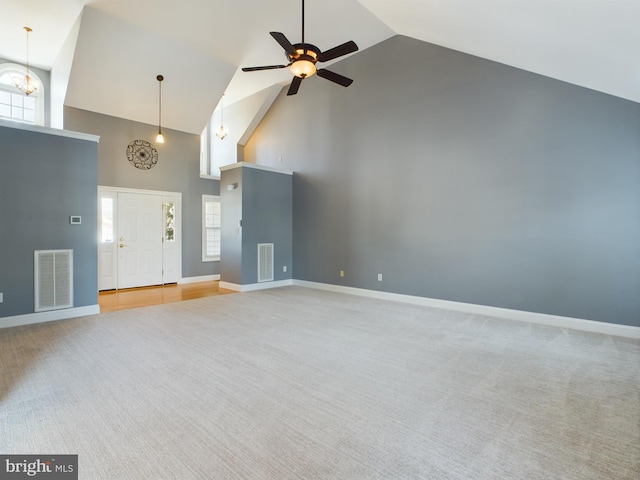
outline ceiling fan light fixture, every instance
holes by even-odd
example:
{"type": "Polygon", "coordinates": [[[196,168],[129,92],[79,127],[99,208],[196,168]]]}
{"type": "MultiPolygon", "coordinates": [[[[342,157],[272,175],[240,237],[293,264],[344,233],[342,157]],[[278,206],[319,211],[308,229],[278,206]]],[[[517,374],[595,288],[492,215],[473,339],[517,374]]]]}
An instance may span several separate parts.
{"type": "Polygon", "coordinates": [[[310,60],[306,59],[299,59],[292,64],[290,68],[291,72],[296,76],[304,79],[310,77],[316,73],[316,67],[314,62],[310,60]]]}
{"type": "Polygon", "coordinates": [[[283,33],[273,31],[269,32],[273,39],[283,48],[288,60],[287,64],[252,67],[243,67],[241,71],[246,72],[288,68],[294,76],[288,89],[287,96],[296,95],[303,79],[310,77],[317,73],[318,76],[344,87],[350,86],[354,80],[323,68],[318,69],[315,63],[330,61],[348,54],[358,51],[358,47],[355,42],[349,41],[323,52],[315,46],[305,42],[305,2],[302,0],[302,39],[300,43],[292,44],[283,33]]]}

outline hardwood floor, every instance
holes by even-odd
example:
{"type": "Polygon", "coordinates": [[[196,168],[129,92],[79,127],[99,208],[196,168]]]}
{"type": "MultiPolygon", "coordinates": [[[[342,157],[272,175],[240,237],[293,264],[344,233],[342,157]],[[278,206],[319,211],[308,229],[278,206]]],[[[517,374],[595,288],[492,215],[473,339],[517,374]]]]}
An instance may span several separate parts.
{"type": "Polygon", "coordinates": [[[189,284],[175,284],[100,292],[98,298],[101,312],[106,312],[174,302],[204,297],[224,294],[235,293],[233,290],[219,289],[219,281],[204,282],[189,284]]]}

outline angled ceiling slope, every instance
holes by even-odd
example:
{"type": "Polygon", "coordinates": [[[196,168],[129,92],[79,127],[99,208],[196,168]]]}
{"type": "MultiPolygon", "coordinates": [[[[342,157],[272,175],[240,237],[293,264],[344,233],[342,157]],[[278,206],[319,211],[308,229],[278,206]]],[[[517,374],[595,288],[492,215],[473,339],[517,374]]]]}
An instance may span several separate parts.
{"type": "Polygon", "coordinates": [[[640,102],[640,29],[638,25],[640,18],[640,1],[636,0],[481,0],[402,0],[395,2],[384,0],[357,0],[397,33],[435,44],[620,97],[640,102]]]}
{"type": "MultiPolygon", "coordinates": [[[[296,42],[300,34],[300,0],[271,0],[265,3],[254,0],[187,0],[160,2],[153,0],[0,0],[0,57],[20,64],[25,58],[24,25],[32,26],[30,56],[32,65],[48,70],[54,67],[77,17],[84,11],[72,66],[66,103],[71,106],[153,124],[157,123],[157,73],[163,73],[163,126],[199,134],[224,91],[227,106],[276,84],[286,85],[291,79],[284,70],[245,75],[239,67],[283,61],[282,49],[269,36],[268,31],[280,31],[296,42]]],[[[428,0],[307,0],[307,38],[323,50],[352,38],[363,50],[397,33],[638,102],[640,102],[640,29],[636,26],[640,13],[640,0],[428,0]]]]}
{"type": "Polygon", "coordinates": [[[157,74],[162,74],[165,78],[162,85],[162,127],[196,134],[200,134],[218,100],[235,72],[235,66],[208,53],[185,44],[146,30],[91,7],[84,8],[65,102],[68,106],[150,124],[158,124],[158,89],[157,74]]]}

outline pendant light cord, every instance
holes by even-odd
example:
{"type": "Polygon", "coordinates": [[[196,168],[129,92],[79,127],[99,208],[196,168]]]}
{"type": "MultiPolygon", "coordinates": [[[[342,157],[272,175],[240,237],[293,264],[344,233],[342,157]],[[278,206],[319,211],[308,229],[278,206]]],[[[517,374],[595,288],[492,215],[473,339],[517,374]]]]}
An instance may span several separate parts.
{"type": "Polygon", "coordinates": [[[161,128],[162,108],[162,83],[163,79],[164,79],[162,75],[157,75],[157,79],[159,82],[159,133],[161,133],[161,128]]]}
{"type": "Polygon", "coordinates": [[[24,28],[27,33],[26,45],[27,47],[26,68],[27,76],[27,84],[28,86],[29,68],[29,33],[33,30],[29,27],[24,27],[24,28]]]}
{"type": "Polygon", "coordinates": [[[162,134],[162,130],[161,126],[162,120],[162,82],[165,78],[161,75],[157,75],[156,79],[158,80],[159,84],[159,111],[158,130],[158,134],[156,138],[156,142],[164,144],[164,138],[162,134]]]}

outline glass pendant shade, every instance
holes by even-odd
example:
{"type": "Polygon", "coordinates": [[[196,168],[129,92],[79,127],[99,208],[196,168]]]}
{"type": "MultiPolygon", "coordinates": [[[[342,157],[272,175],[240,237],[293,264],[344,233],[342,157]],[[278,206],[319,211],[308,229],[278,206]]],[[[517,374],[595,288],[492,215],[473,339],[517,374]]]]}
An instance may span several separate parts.
{"type": "Polygon", "coordinates": [[[26,95],[30,95],[38,90],[38,85],[28,73],[28,68],[27,73],[24,77],[17,77],[14,82],[15,86],[26,95]]]}
{"type": "Polygon", "coordinates": [[[316,66],[311,60],[301,59],[296,61],[291,65],[290,69],[293,74],[298,77],[303,78],[308,78],[316,73],[316,66]]]}
{"type": "Polygon", "coordinates": [[[221,126],[216,130],[216,136],[222,140],[227,136],[229,132],[228,131],[223,125],[219,125],[221,126]]]}

